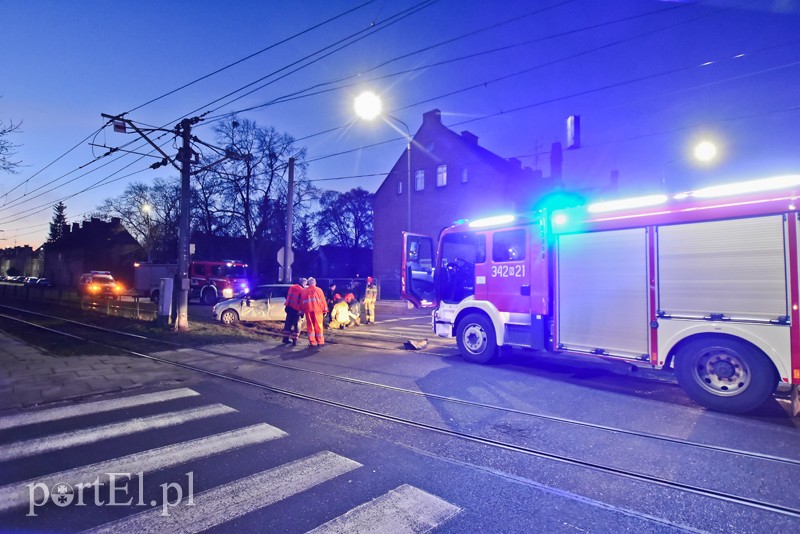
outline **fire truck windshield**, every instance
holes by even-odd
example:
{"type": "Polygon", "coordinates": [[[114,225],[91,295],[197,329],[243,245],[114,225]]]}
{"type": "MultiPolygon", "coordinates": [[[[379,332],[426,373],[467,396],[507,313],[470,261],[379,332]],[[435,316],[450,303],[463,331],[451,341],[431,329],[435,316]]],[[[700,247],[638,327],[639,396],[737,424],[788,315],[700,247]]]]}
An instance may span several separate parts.
{"type": "Polygon", "coordinates": [[[474,294],[475,270],[475,263],[484,263],[486,259],[486,240],[485,235],[468,233],[447,234],[442,238],[440,266],[441,279],[439,283],[440,297],[443,302],[456,303],[469,296],[474,294]]]}
{"type": "Polygon", "coordinates": [[[212,274],[214,276],[220,276],[230,278],[247,278],[246,269],[244,266],[230,265],[221,265],[219,266],[214,266],[212,274]]]}

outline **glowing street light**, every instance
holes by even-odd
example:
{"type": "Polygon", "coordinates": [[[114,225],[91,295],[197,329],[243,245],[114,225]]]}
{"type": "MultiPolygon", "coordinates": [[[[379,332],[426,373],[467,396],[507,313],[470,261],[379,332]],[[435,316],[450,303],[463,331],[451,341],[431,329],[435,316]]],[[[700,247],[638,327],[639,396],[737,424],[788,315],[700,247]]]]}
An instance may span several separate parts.
{"type": "Polygon", "coordinates": [[[694,151],[694,155],[696,159],[700,161],[705,163],[710,162],[715,159],[717,152],[717,147],[713,142],[705,140],[707,141],[702,141],[695,146],[694,151]]]}
{"type": "Polygon", "coordinates": [[[397,122],[405,128],[407,143],[406,149],[407,159],[407,226],[409,233],[411,230],[411,149],[412,138],[408,125],[401,120],[387,113],[383,112],[382,102],[379,96],[369,90],[361,94],[355,99],[354,106],[356,114],[360,117],[366,120],[372,120],[377,117],[382,116],[397,122]]]}

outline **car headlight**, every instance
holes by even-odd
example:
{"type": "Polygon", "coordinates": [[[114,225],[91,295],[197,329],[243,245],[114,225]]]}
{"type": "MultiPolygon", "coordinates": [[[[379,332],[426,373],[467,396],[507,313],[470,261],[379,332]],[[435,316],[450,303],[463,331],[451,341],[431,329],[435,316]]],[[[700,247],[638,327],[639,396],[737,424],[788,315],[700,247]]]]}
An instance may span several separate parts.
{"type": "Polygon", "coordinates": [[[227,288],[223,289],[222,293],[225,298],[232,298],[233,294],[233,290],[230,288],[227,288]]]}

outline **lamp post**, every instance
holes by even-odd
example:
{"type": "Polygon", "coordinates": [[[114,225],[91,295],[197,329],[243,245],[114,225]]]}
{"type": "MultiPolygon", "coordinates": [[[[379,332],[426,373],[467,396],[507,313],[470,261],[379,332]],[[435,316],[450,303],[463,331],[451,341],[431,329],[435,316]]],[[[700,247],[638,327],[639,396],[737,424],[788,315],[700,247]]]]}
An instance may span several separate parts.
{"type": "Polygon", "coordinates": [[[368,91],[358,96],[355,100],[355,110],[357,115],[362,118],[368,120],[372,120],[379,116],[383,116],[396,122],[403,126],[406,131],[407,179],[407,229],[410,233],[412,229],[411,204],[411,151],[412,137],[408,125],[403,121],[387,113],[383,113],[381,98],[372,92],[368,91]]]}

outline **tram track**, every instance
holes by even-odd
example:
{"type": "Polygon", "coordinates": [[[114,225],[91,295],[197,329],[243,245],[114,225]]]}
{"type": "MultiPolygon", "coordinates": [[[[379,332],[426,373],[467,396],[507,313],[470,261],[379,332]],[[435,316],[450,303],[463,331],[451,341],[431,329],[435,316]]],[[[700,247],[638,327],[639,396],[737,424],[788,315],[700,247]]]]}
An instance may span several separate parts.
{"type": "Polygon", "coordinates": [[[800,520],[800,508],[736,494],[718,489],[708,488],[586,460],[520,444],[487,437],[371,409],[273,385],[230,373],[217,371],[198,365],[181,362],[94,340],[86,336],[79,336],[73,331],[58,330],[51,322],[58,322],[89,330],[96,330],[130,339],[160,343],[178,349],[187,349],[212,356],[279,368],[295,373],[305,373],[326,379],[408,395],[475,408],[507,413],[555,424],[563,424],[581,428],[690,447],[751,460],[769,462],[773,468],[791,468],[800,466],[800,460],[716,445],[701,443],[663,435],[623,429],[582,421],[429,393],[338,375],[257,358],[235,355],[216,350],[188,346],[180,343],[112,330],[82,322],[0,304],[0,308],[23,314],[30,314],[49,321],[47,326],[6,314],[1,317],[23,322],[74,338],[79,338],[91,343],[97,343],[131,355],[178,367],[289,397],[317,403],[369,417],[509,452],[535,457],[618,477],[773,513],[800,520]]]}

